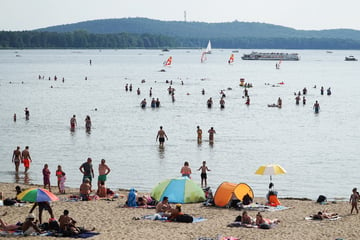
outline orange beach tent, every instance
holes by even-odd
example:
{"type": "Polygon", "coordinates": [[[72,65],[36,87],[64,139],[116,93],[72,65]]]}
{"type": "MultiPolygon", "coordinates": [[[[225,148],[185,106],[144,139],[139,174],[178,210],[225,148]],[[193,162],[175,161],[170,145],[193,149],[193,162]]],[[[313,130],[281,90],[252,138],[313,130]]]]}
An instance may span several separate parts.
{"type": "Polygon", "coordinates": [[[244,183],[240,183],[238,184],[227,182],[222,182],[224,183],[220,184],[216,191],[214,198],[214,202],[216,206],[223,207],[227,205],[232,199],[233,196],[242,201],[244,196],[247,194],[253,199],[254,195],[253,191],[250,186],[244,183]]]}

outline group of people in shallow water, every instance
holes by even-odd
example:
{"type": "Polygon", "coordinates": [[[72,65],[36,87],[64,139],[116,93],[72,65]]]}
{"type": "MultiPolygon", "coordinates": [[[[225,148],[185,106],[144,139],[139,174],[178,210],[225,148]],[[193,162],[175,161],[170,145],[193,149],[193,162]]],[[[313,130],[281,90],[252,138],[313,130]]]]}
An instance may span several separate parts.
{"type": "MultiPolygon", "coordinates": [[[[84,121],[85,121],[85,126],[86,132],[90,133],[89,132],[91,131],[92,125],[91,119],[89,115],[87,115],[84,121]]],[[[77,126],[76,114],[75,116],[75,114],[71,117],[70,122],[70,129],[71,131],[75,131],[75,130],[77,126]]]]}

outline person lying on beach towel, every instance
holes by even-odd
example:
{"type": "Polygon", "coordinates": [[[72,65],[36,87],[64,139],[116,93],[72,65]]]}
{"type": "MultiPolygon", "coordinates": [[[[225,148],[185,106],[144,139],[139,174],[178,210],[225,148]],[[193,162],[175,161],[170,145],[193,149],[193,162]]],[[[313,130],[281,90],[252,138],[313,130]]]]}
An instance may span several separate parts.
{"type": "Polygon", "coordinates": [[[64,210],[63,215],[59,216],[60,231],[63,235],[64,236],[71,236],[78,235],[82,233],[90,232],[95,230],[95,228],[91,229],[93,230],[88,230],[84,228],[75,226],[76,222],[74,219],[69,216],[69,212],[68,210],[64,210]]]}
{"type": "Polygon", "coordinates": [[[320,211],[316,214],[312,215],[311,216],[306,218],[308,220],[325,220],[323,219],[335,220],[339,218],[340,218],[338,214],[336,213],[330,213],[326,210],[322,211],[320,211]]]}
{"type": "Polygon", "coordinates": [[[259,211],[257,215],[256,214],[256,219],[255,224],[260,228],[265,229],[269,229],[275,224],[281,223],[280,222],[280,220],[276,219],[271,220],[266,218],[263,218],[263,217],[259,211]]]}

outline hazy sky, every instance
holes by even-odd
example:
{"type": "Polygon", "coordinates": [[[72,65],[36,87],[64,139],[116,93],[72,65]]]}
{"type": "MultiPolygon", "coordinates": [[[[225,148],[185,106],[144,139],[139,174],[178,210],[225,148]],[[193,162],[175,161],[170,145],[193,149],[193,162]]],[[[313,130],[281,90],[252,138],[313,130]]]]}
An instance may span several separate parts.
{"type": "Polygon", "coordinates": [[[230,22],[235,20],[249,22],[262,22],[306,30],[315,30],[341,28],[348,28],[360,30],[360,0],[344,0],[340,1],[326,0],[226,0],[218,1],[206,0],[95,0],[0,0],[0,30],[31,30],[44,27],[98,19],[133,17],[144,17],[154,19],[184,21],[184,11],[186,11],[187,21],[208,22],[230,22]]]}

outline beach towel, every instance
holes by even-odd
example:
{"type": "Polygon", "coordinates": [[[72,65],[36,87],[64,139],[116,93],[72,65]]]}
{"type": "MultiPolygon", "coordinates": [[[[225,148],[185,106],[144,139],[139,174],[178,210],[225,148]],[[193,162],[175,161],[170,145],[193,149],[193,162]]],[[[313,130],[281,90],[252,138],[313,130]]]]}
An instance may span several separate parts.
{"type": "Polygon", "coordinates": [[[89,231],[91,232],[87,232],[81,233],[70,237],[75,238],[89,238],[100,234],[101,233],[97,232],[89,231]]]}
{"type": "Polygon", "coordinates": [[[335,216],[330,217],[332,218],[328,218],[318,219],[312,217],[314,216],[305,217],[305,220],[311,220],[316,221],[329,220],[333,221],[341,219],[341,217],[337,215],[335,216]]]}
{"type": "Polygon", "coordinates": [[[289,209],[292,207],[288,207],[280,205],[279,205],[275,207],[275,206],[264,205],[256,203],[252,203],[252,204],[244,206],[243,207],[244,210],[251,211],[265,212],[266,211],[277,211],[289,209]]]}
{"type": "Polygon", "coordinates": [[[215,237],[199,237],[194,240],[239,240],[241,239],[230,236],[226,237],[219,236],[215,237]]]}

